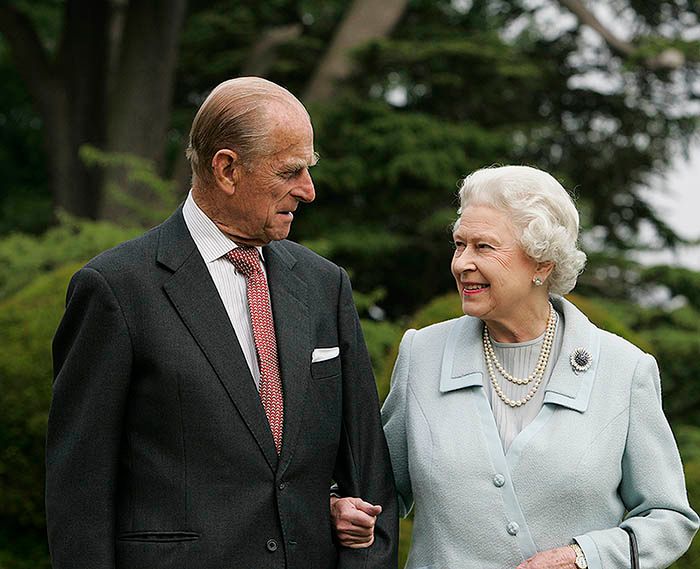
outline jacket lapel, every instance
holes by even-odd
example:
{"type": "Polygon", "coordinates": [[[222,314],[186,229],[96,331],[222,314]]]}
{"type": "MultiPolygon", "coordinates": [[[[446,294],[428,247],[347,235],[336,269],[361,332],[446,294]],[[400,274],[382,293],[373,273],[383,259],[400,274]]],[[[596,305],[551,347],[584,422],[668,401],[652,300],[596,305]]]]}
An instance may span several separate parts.
{"type": "Polygon", "coordinates": [[[482,387],[485,374],[481,349],[481,324],[478,319],[465,316],[453,321],[444,350],[441,368],[440,391],[443,393],[469,387],[482,387]]]}
{"type": "MultiPolygon", "coordinates": [[[[562,348],[545,391],[544,403],[557,405],[581,412],[587,409],[598,365],[600,346],[598,329],[571,303],[561,297],[553,296],[551,300],[559,314],[563,314],[565,329],[562,348]],[[587,371],[576,373],[570,363],[570,356],[577,348],[584,348],[591,356],[591,365],[587,371]]],[[[482,324],[477,318],[462,317],[455,320],[445,346],[441,368],[440,391],[444,393],[463,388],[484,386],[483,379],[486,374],[482,347],[482,324]]]]}
{"type": "Polygon", "coordinates": [[[300,278],[295,270],[296,258],[280,243],[273,242],[264,249],[277,343],[279,360],[284,392],[284,428],[279,473],[283,473],[291,460],[297,441],[303,417],[310,372],[311,352],[312,350],[308,303],[308,288],[306,282],[300,278]]]}
{"type": "Polygon", "coordinates": [[[161,226],[157,258],[158,262],[172,271],[172,276],[164,283],[163,289],[212,366],[228,395],[256,440],[268,463],[274,471],[277,466],[277,456],[270,428],[248,366],[217,290],[186,226],[180,208],[161,226]]]}
{"type": "Polygon", "coordinates": [[[563,315],[564,325],[564,336],[561,351],[545,391],[544,403],[551,403],[584,413],[588,407],[589,401],[599,362],[600,348],[600,338],[598,330],[573,304],[561,297],[552,296],[551,301],[557,311],[563,315]],[[570,361],[571,354],[578,349],[585,349],[590,355],[590,367],[585,371],[575,372],[570,361]]]}

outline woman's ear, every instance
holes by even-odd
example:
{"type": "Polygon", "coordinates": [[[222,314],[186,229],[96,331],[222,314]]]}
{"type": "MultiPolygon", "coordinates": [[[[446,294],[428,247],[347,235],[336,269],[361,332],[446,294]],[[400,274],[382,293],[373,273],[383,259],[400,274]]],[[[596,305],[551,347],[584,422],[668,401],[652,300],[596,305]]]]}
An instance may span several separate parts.
{"type": "Polygon", "coordinates": [[[235,151],[228,149],[221,149],[212,157],[212,169],[215,182],[217,187],[229,195],[233,195],[237,184],[238,170],[238,157],[235,151]]]}
{"type": "Polygon", "coordinates": [[[552,261],[548,261],[544,262],[538,262],[536,268],[533,278],[538,276],[541,282],[545,282],[550,275],[554,268],[556,264],[552,261]]]}

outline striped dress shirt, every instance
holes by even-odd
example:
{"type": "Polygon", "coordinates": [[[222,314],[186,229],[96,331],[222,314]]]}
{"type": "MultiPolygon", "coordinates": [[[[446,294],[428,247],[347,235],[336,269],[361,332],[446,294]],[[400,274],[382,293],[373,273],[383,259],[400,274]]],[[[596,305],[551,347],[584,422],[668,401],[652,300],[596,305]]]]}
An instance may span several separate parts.
{"type": "MultiPolygon", "coordinates": [[[[190,191],[183,207],[183,214],[186,225],[204,261],[226,310],[256,385],[259,389],[260,375],[247,298],[245,276],[237,271],[232,263],[226,258],[226,254],[238,246],[225,235],[224,235],[199,207],[194,200],[190,191]]],[[[262,268],[265,272],[265,265],[261,247],[257,247],[260,254],[262,268]]]]}

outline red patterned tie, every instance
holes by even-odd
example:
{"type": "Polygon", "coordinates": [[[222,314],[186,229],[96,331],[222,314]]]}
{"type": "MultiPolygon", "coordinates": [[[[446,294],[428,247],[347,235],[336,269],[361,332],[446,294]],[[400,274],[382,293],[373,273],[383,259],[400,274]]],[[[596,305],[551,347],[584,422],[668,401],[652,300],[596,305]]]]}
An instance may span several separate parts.
{"type": "Polygon", "coordinates": [[[259,253],[255,247],[241,246],[230,251],[226,256],[247,279],[247,296],[251,319],[253,335],[257,353],[260,373],[259,391],[263,406],[269,422],[278,455],[281,451],[283,428],[283,393],[277,351],[276,339],[267,280],[260,264],[259,253]]]}

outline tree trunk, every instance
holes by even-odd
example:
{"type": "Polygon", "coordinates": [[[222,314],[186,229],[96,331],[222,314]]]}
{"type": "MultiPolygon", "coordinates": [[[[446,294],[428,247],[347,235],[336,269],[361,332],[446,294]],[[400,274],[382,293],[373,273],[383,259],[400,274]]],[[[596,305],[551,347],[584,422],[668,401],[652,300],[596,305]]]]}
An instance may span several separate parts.
{"type": "MultiPolygon", "coordinates": [[[[111,152],[127,153],[151,160],[161,175],[170,121],[178,42],[185,12],[186,0],[150,0],[146,2],[133,0],[128,4],[115,77],[110,94],[107,143],[106,149],[111,152]]],[[[123,169],[110,168],[106,174],[107,186],[114,185],[128,195],[141,201],[155,199],[154,195],[145,188],[126,180],[123,169]]],[[[100,207],[100,218],[118,219],[126,213],[113,196],[106,192],[100,207]]]]}
{"type": "Polygon", "coordinates": [[[70,211],[82,216],[97,218],[103,176],[101,170],[85,166],[79,155],[80,147],[86,144],[98,147],[104,146],[106,135],[106,115],[107,101],[106,82],[109,75],[109,41],[108,32],[110,23],[111,9],[109,0],[71,0],[67,2],[61,47],[56,64],[64,82],[67,101],[66,110],[57,109],[58,116],[54,121],[57,125],[53,136],[64,137],[69,141],[65,159],[69,161],[72,179],[59,179],[63,191],[70,200],[70,211]]]}
{"type": "Polygon", "coordinates": [[[327,51],[317,68],[302,97],[305,103],[327,100],[331,97],[338,82],[348,77],[352,70],[351,50],[371,40],[383,38],[390,34],[406,9],[409,0],[354,0],[339,27],[327,51]]]}
{"type": "Polygon", "coordinates": [[[107,0],[68,0],[65,8],[62,40],[53,58],[44,49],[29,18],[12,5],[0,5],[0,29],[7,41],[19,70],[44,124],[44,138],[51,189],[55,208],[80,217],[96,217],[101,178],[99,171],[86,168],[78,156],[78,149],[84,144],[103,145],[105,138],[105,93],[103,88],[106,74],[104,63],[107,54],[106,31],[109,18],[109,4],[107,0]]]}

